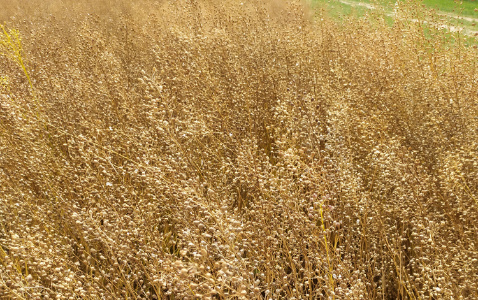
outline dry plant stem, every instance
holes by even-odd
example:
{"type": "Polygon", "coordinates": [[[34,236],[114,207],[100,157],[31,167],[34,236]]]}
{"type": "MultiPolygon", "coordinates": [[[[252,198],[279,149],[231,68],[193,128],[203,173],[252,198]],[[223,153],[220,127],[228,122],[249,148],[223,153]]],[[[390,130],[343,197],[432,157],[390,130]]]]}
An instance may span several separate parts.
{"type": "MultiPolygon", "coordinates": [[[[329,253],[329,249],[327,240],[325,227],[323,213],[323,204],[321,204],[320,207],[321,226],[323,233],[324,242],[324,246],[326,250],[328,269],[328,273],[329,282],[328,280],[329,288],[333,293],[334,290],[335,282],[334,284],[333,273],[333,268],[331,262],[329,253]]],[[[334,292],[332,298],[335,299],[335,294],[334,292]]]]}
{"type": "Polygon", "coordinates": [[[33,93],[33,85],[25,65],[23,55],[23,50],[20,35],[18,31],[13,29],[9,30],[3,25],[0,24],[0,28],[2,29],[2,38],[0,42],[1,50],[0,54],[16,62],[22,70],[28,81],[30,87],[33,93]]]}

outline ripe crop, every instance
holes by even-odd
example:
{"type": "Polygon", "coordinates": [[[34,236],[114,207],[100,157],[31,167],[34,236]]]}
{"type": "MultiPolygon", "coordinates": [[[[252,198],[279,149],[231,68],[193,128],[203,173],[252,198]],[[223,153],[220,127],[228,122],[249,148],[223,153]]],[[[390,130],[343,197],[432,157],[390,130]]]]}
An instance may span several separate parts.
{"type": "Polygon", "coordinates": [[[426,10],[412,1],[402,4],[400,18],[390,25],[372,11],[362,19],[350,18],[339,24],[326,13],[296,1],[229,0],[117,1],[78,2],[69,0],[11,1],[2,6],[0,34],[0,299],[469,299],[478,298],[478,80],[476,39],[417,20],[426,10]]]}

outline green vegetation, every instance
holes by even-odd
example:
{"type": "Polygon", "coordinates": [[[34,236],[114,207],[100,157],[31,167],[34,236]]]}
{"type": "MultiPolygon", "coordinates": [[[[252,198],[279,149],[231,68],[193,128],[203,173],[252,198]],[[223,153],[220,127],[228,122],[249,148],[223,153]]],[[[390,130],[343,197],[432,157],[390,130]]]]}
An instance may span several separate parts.
{"type": "MultiPolygon", "coordinates": [[[[313,4],[321,6],[326,8],[330,15],[337,19],[347,16],[363,17],[366,12],[375,11],[384,17],[390,25],[393,19],[397,5],[406,5],[406,1],[393,1],[347,0],[315,0],[313,4]]],[[[478,2],[470,0],[458,2],[446,0],[425,0],[415,2],[415,5],[423,5],[423,8],[432,10],[428,14],[436,15],[447,18],[447,23],[453,24],[453,26],[459,26],[464,27],[471,31],[478,31],[476,26],[478,22],[478,2]]]]}
{"type": "Polygon", "coordinates": [[[383,21],[391,27],[398,18],[408,17],[409,21],[421,23],[425,36],[430,37],[430,27],[448,32],[443,35],[449,43],[453,45],[456,41],[452,33],[457,32],[467,37],[462,41],[465,45],[472,46],[478,45],[478,36],[477,19],[473,19],[478,12],[478,8],[473,8],[473,4],[467,6],[462,3],[447,2],[447,5],[442,5],[435,3],[435,7],[439,7],[440,9],[433,9],[419,1],[413,1],[409,2],[403,1],[399,2],[389,1],[372,1],[336,0],[332,1],[320,0],[314,0],[312,5],[319,10],[326,11],[326,14],[340,23],[345,24],[344,21],[350,18],[369,18],[383,21]],[[411,6],[418,8],[409,10],[411,6]]]}
{"type": "MultiPolygon", "coordinates": [[[[438,11],[452,13],[461,16],[476,18],[478,19],[478,2],[475,0],[455,1],[451,0],[424,0],[422,1],[417,1],[416,4],[422,4],[429,8],[435,9],[438,11]]],[[[370,4],[374,5],[378,7],[383,7],[389,11],[393,11],[393,9],[398,2],[404,3],[407,1],[381,0],[347,0],[341,1],[335,0],[331,1],[323,0],[314,0],[315,2],[326,3],[330,4],[332,6],[336,6],[340,7],[344,4],[344,12],[350,12],[348,7],[352,6],[356,6],[360,4],[370,4]]]]}
{"type": "Polygon", "coordinates": [[[452,13],[456,14],[460,16],[470,17],[478,19],[478,2],[475,0],[454,1],[446,0],[423,0],[423,3],[429,7],[440,11],[452,13]]]}

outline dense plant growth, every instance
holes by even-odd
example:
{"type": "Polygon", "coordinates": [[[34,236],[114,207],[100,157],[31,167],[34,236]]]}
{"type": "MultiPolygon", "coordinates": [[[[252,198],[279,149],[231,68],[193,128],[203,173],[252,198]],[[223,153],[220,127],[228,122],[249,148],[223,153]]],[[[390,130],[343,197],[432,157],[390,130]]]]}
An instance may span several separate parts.
{"type": "Polygon", "coordinates": [[[325,14],[293,1],[216,1],[212,0],[84,2],[51,0],[43,1],[11,1],[3,6],[0,46],[0,299],[478,299],[478,52],[459,32],[454,33],[412,20],[421,7],[414,3],[403,4],[401,16],[391,27],[374,15],[337,24],[325,14]]]}

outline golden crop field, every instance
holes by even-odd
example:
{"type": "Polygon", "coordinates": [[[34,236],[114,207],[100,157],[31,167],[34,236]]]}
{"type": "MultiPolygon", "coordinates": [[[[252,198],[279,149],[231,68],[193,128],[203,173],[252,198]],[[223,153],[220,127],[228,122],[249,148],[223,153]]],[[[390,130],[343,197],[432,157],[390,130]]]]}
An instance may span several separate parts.
{"type": "Polygon", "coordinates": [[[136,1],[0,0],[0,299],[436,299],[478,299],[478,54],[476,39],[419,19],[428,12],[415,0],[397,5],[400,16],[391,24],[373,10],[360,18],[334,19],[327,10],[296,0],[140,0],[136,1]]]}

